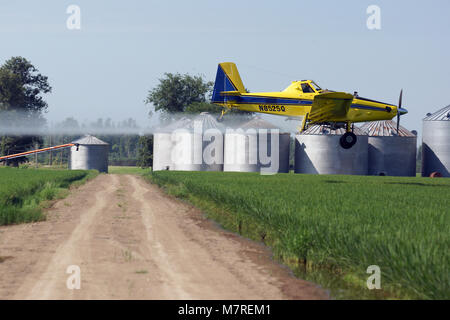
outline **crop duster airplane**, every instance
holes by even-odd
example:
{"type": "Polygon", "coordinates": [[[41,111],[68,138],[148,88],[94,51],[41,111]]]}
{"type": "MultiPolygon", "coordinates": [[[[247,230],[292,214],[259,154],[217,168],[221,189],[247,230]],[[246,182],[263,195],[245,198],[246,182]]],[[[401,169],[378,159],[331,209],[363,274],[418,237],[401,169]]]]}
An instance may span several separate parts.
{"type": "Polygon", "coordinates": [[[227,111],[235,108],[240,110],[286,116],[295,118],[302,119],[300,132],[306,129],[308,125],[321,124],[334,128],[346,128],[346,132],[340,139],[340,144],[344,149],[349,149],[358,141],[353,131],[353,123],[381,120],[390,120],[397,115],[397,134],[399,128],[400,116],[406,114],[408,110],[401,108],[402,98],[402,90],[400,94],[398,106],[360,97],[356,93],[352,94],[321,89],[313,80],[294,81],[284,90],[280,92],[269,92],[247,93],[235,64],[230,62],[219,63],[212,98],[212,103],[225,107],[219,121],[227,111]]]}

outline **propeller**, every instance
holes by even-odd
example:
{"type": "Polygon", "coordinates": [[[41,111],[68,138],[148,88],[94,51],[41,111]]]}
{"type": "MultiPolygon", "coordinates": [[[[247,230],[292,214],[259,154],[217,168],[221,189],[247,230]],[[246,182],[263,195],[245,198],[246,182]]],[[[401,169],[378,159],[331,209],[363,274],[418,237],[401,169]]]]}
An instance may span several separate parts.
{"type": "Polygon", "coordinates": [[[399,132],[400,120],[401,113],[400,109],[401,111],[402,99],[403,90],[402,88],[400,94],[399,98],[399,102],[397,110],[397,136],[399,136],[399,132]]]}

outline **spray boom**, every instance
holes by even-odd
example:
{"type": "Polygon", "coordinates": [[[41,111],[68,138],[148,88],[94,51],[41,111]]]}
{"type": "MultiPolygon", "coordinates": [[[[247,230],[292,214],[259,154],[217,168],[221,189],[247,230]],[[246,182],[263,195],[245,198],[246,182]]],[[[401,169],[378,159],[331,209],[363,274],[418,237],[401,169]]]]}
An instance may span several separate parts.
{"type": "Polygon", "coordinates": [[[0,162],[3,161],[16,158],[30,155],[49,151],[60,149],[68,148],[74,146],[76,146],[76,151],[80,150],[79,149],[79,144],[69,143],[70,144],[65,144],[56,146],[39,149],[34,150],[15,154],[0,157],[0,162]]]}

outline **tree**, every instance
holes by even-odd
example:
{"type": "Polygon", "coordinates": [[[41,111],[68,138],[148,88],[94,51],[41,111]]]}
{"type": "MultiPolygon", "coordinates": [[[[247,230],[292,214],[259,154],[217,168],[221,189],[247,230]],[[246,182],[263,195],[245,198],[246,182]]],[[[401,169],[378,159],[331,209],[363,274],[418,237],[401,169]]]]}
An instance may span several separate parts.
{"type": "MultiPolygon", "coordinates": [[[[148,104],[153,104],[155,108],[155,111],[161,111],[167,115],[179,112],[184,112],[186,108],[193,103],[203,103],[207,101],[207,95],[212,91],[213,82],[207,82],[200,76],[192,76],[188,74],[182,75],[178,73],[174,74],[170,73],[165,73],[165,76],[161,79],[159,79],[160,83],[156,87],[149,91],[148,95],[145,101],[148,104]]],[[[148,112],[151,116],[152,111],[148,112]]]]}
{"type": "Polygon", "coordinates": [[[197,114],[203,112],[208,112],[212,114],[220,114],[223,108],[217,105],[209,103],[210,102],[196,102],[192,103],[186,107],[185,112],[191,114],[197,114]]]}
{"type": "Polygon", "coordinates": [[[137,164],[143,168],[146,168],[152,166],[153,162],[153,136],[151,135],[144,135],[139,138],[139,143],[138,160],[137,164]]]}
{"type": "Polygon", "coordinates": [[[8,111],[12,109],[11,106],[17,105],[18,101],[23,94],[23,87],[18,76],[13,73],[5,68],[0,67],[0,109],[4,114],[4,111],[8,111]]]}
{"type": "MultiPolygon", "coordinates": [[[[9,136],[2,136],[0,142],[0,151],[2,155],[6,155],[24,152],[29,149],[39,147],[42,145],[42,138],[38,136],[24,135],[11,135],[9,136]]],[[[12,159],[6,161],[6,165],[17,167],[20,163],[28,161],[25,157],[20,157],[12,159]]]]}
{"type": "MultiPolygon", "coordinates": [[[[12,57],[3,64],[0,68],[0,96],[1,126],[13,128],[39,128],[45,124],[45,119],[42,114],[47,110],[48,106],[41,94],[46,94],[51,92],[51,87],[48,82],[48,78],[39,73],[38,71],[29,61],[22,57],[12,57]]],[[[1,136],[0,148],[1,154],[10,154],[24,151],[32,147],[42,144],[42,139],[34,135],[18,135],[12,136],[1,136]]],[[[17,166],[19,162],[27,160],[23,157],[9,161],[9,164],[17,166]]]]}
{"type": "MultiPolygon", "coordinates": [[[[176,74],[166,73],[164,77],[158,81],[161,81],[156,87],[149,91],[145,104],[153,104],[156,111],[163,111],[163,119],[172,118],[175,113],[184,113],[195,114],[203,112],[208,112],[214,114],[220,114],[223,108],[209,102],[212,92],[214,83],[210,81],[208,82],[204,81],[202,77],[198,76],[192,76],[188,74],[182,75],[178,73],[176,74]]],[[[240,120],[245,121],[252,117],[253,113],[236,109],[232,109],[229,113],[239,115],[240,120]]],[[[148,115],[153,115],[151,110],[148,115]]],[[[232,119],[236,120],[236,116],[232,119]]]]}

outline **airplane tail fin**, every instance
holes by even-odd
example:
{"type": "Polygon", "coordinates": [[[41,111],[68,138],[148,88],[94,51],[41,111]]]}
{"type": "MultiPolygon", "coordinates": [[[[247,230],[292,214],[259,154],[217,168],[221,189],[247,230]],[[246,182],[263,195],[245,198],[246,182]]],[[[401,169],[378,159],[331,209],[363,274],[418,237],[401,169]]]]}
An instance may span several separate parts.
{"type": "Polygon", "coordinates": [[[235,63],[229,62],[221,63],[218,66],[215,83],[213,91],[212,99],[211,103],[217,103],[221,104],[225,103],[227,96],[234,96],[239,95],[246,92],[245,88],[243,84],[235,63]]]}

